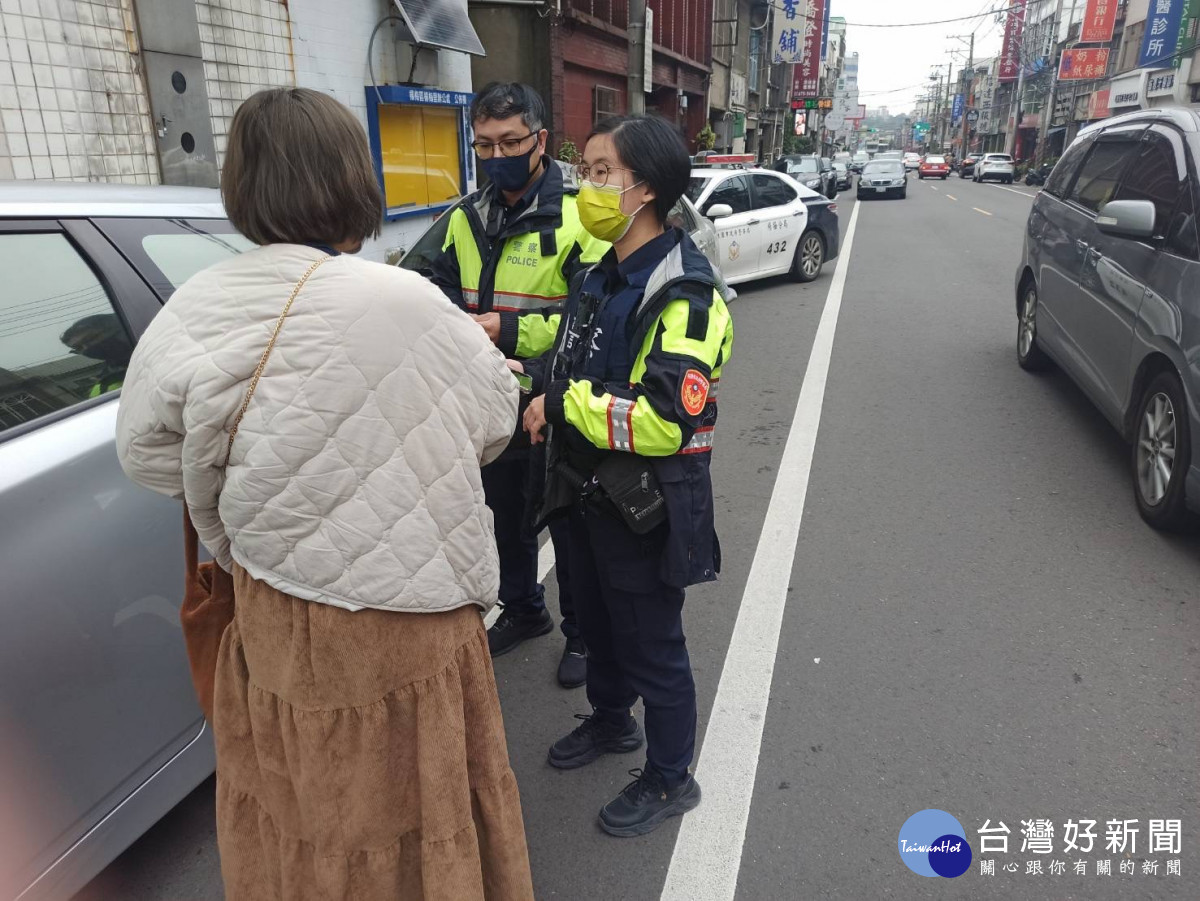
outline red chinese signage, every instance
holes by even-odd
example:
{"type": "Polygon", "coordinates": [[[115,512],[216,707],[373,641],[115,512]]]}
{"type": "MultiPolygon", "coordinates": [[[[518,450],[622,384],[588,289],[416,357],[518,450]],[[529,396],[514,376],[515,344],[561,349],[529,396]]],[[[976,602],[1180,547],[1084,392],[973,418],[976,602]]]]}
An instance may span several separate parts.
{"type": "Polygon", "coordinates": [[[1075,80],[1101,78],[1107,73],[1110,50],[1106,48],[1078,48],[1063,50],[1058,76],[1059,80],[1075,80]]]}
{"type": "Polygon", "coordinates": [[[1021,1],[1020,5],[1010,10],[1006,22],[998,76],[999,82],[1010,82],[1018,79],[1021,66],[1021,50],[1025,12],[1025,1],[1021,1]]]}
{"type": "Polygon", "coordinates": [[[800,0],[798,3],[785,3],[784,8],[799,8],[803,13],[796,26],[802,48],[802,55],[800,61],[794,65],[793,86],[793,100],[819,96],[821,61],[822,27],[827,0],[800,0]]]}
{"type": "Polygon", "coordinates": [[[1088,120],[1094,120],[1107,118],[1112,114],[1109,106],[1110,90],[1108,89],[1096,90],[1091,96],[1087,108],[1087,116],[1088,120]]]}
{"type": "Polygon", "coordinates": [[[1080,43],[1106,43],[1112,40],[1119,0],[1088,0],[1082,24],[1081,34],[1079,39],[1080,43]]]}

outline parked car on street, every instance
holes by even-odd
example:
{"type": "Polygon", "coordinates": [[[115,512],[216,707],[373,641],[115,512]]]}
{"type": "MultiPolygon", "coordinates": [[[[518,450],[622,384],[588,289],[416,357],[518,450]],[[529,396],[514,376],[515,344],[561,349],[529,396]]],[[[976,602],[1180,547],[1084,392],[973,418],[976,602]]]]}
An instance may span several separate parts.
{"type": "Polygon", "coordinates": [[[1195,466],[1192,441],[1200,437],[1200,374],[1195,361],[1200,358],[1200,240],[1197,229],[1200,193],[1195,173],[1200,162],[1200,113],[1192,109],[1164,108],[1119,115],[1083,130],[1055,167],[1045,186],[1033,201],[1016,278],[1017,361],[1025,370],[1037,370],[1054,361],[1070,376],[1131,445],[1129,467],[1135,501],[1143,518],[1155,528],[1174,529],[1189,525],[1200,508],[1200,467],[1195,466]]]}
{"type": "Polygon", "coordinates": [[[1007,184],[1012,184],[1014,180],[1014,161],[1011,155],[1003,153],[987,153],[975,165],[973,171],[973,180],[980,183],[989,180],[995,180],[1007,184]]]}
{"type": "Polygon", "coordinates": [[[813,155],[788,155],[780,158],[773,167],[777,171],[788,174],[806,187],[831,199],[837,197],[836,174],[829,159],[813,155]]]}
{"type": "Polygon", "coordinates": [[[922,160],[918,169],[918,177],[920,181],[926,178],[939,178],[943,180],[947,179],[949,175],[950,169],[945,157],[933,155],[928,155],[922,160]]]}
{"type": "Polygon", "coordinates": [[[890,197],[894,196],[904,199],[907,195],[907,172],[901,160],[876,158],[866,165],[859,179],[857,189],[857,199],[863,200],[869,197],[890,197]]]}
{"type": "Polygon", "coordinates": [[[973,175],[975,167],[979,159],[979,155],[975,154],[971,154],[963,158],[958,167],[959,177],[963,179],[973,175]]]}
{"type": "Polygon", "coordinates": [[[838,161],[834,163],[834,168],[836,176],[837,191],[847,190],[853,186],[853,176],[846,163],[838,161]]]}
{"type": "Polygon", "coordinates": [[[0,760],[4,815],[22,834],[0,854],[0,886],[23,900],[70,898],[214,771],[212,738],[194,695],[179,619],[183,585],[182,505],[132,484],[120,469],[115,447],[117,400],[132,347],[175,289],[195,272],[253,246],[227,222],[217,190],[68,183],[9,183],[0,185],[0,263],[7,276],[0,298],[0,538],[0,713],[0,760]]]}
{"type": "Polygon", "coordinates": [[[772,275],[789,274],[797,281],[808,282],[818,277],[825,260],[835,257],[839,251],[835,209],[827,198],[797,182],[792,176],[769,170],[733,171],[694,168],[687,196],[715,225],[722,272],[731,285],[772,275]],[[834,213],[834,222],[831,231],[824,217],[834,213]]]}
{"type": "Polygon", "coordinates": [[[903,160],[906,170],[914,171],[919,169],[922,159],[921,155],[914,152],[907,152],[903,154],[903,160]]]}

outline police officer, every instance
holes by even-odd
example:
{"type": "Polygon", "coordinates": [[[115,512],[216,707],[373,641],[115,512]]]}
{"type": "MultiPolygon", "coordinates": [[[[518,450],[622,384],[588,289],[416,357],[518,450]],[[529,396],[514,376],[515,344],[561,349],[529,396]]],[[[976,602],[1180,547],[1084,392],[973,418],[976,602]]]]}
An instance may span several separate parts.
{"type": "MultiPolygon", "coordinates": [[[[579,267],[597,261],[609,246],[584,232],[577,215],[575,189],[558,164],[545,155],[548,136],[543,99],[530,87],[519,83],[491,83],[477,93],[470,110],[474,128],[473,146],[489,183],[464,201],[451,215],[443,251],[433,264],[432,279],[450,299],[477,319],[505,355],[518,360],[543,353],[552,341],[570,277],[579,267]],[[520,316],[536,310],[542,315],[520,316]]],[[[488,635],[492,656],[508,653],[526,639],[551,632],[554,623],[544,604],[544,590],[537,579],[538,542],[526,522],[529,488],[528,443],[521,429],[503,456],[482,470],[485,495],[494,515],[501,574],[499,599],[504,609],[488,635]]],[[[584,684],[587,660],[573,611],[563,524],[550,529],[555,549],[563,632],[567,640],[558,670],[559,683],[568,688],[584,684]]]]}
{"type": "Polygon", "coordinates": [[[114,313],[89,315],[72,324],[59,339],[69,348],[71,353],[101,362],[103,366],[96,376],[96,382],[89,391],[88,398],[95,398],[120,388],[132,353],[132,346],[120,321],[114,313]]]}
{"type": "Polygon", "coordinates": [[[662,118],[631,116],[603,121],[588,140],[580,170],[579,215],[589,233],[614,245],[601,261],[573,281],[552,352],[524,365],[539,392],[524,414],[524,426],[535,443],[546,440],[542,516],[567,515],[572,587],[581,632],[588,651],[587,693],[594,712],[549,749],[549,763],[564,770],[584,766],[607,752],[628,753],[646,744],[646,764],[627,787],[600,811],[601,828],[618,837],[643,834],[700,803],[700,789],[691,773],[696,727],[695,688],[681,621],[686,586],[715,579],[720,563],[709,471],[719,378],[731,352],[733,330],[721,278],[683,230],[664,227],[669,211],[689,185],[690,161],[681,138],[662,118]],[[639,695],[645,704],[645,734],[629,709],[639,695]]]}

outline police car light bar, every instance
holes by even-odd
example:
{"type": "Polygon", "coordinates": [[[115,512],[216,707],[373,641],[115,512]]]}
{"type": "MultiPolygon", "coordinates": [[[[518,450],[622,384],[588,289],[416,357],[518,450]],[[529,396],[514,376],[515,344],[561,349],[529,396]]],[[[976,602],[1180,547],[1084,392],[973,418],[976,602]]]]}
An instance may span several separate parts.
{"type": "Polygon", "coordinates": [[[719,155],[709,154],[703,158],[702,162],[709,164],[753,164],[757,159],[755,154],[731,154],[719,155]]]}

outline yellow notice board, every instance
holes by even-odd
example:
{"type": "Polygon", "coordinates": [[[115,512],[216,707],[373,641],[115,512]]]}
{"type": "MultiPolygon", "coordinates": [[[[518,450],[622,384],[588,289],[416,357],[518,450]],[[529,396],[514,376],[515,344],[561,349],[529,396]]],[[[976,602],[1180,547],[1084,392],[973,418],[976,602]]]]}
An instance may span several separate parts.
{"type": "Polygon", "coordinates": [[[460,113],[458,108],[385,103],[377,107],[381,163],[386,206],[389,213],[451,203],[462,195],[461,172],[460,113]]]}

